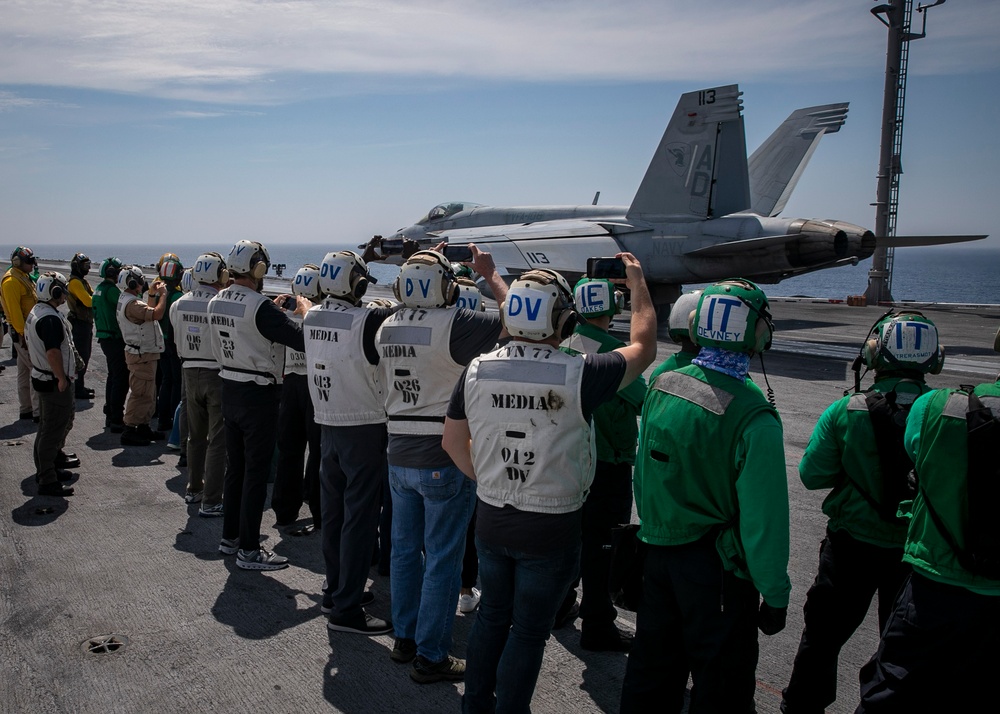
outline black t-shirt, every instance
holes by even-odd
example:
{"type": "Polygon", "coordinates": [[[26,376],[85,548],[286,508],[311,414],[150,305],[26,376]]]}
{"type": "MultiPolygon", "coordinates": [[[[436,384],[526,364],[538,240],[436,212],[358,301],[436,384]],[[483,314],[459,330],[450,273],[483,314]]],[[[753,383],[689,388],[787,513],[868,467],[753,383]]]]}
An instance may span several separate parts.
{"type": "MultiPolygon", "coordinates": [[[[458,364],[467,365],[476,357],[491,349],[496,343],[503,326],[498,314],[476,312],[468,309],[457,309],[454,315],[449,348],[451,358],[458,364]]],[[[437,435],[390,435],[388,443],[388,460],[392,465],[414,468],[430,468],[454,465],[450,457],[441,446],[441,437],[437,435]]]]}
{"type": "Polygon", "coordinates": [[[39,318],[35,323],[35,330],[45,347],[46,351],[53,349],[60,349],[65,335],[62,321],[58,316],[49,314],[39,318]]]}
{"type": "MultiPolygon", "coordinates": [[[[540,513],[520,510],[512,506],[495,507],[478,500],[476,530],[477,537],[492,544],[530,553],[546,553],[565,547],[580,540],[582,509],[560,514],[540,513]]],[[[586,355],[581,388],[581,409],[586,420],[590,421],[594,410],[616,394],[626,370],[626,359],[618,352],[586,355]]],[[[447,414],[449,419],[466,420],[465,403],[465,388],[466,374],[464,371],[454,390],[447,414]]]]}

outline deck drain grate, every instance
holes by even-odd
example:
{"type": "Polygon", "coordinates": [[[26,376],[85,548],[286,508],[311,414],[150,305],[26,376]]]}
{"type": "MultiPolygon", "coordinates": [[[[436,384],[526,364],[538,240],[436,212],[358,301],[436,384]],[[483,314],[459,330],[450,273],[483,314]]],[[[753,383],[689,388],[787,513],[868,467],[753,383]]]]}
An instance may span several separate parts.
{"type": "Polygon", "coordinates": [[[102,655],[116,653],[127,645],[128,641],[124,636],[111,634],[92,637],[85,641],[82,645],[84,652],[90,654],[98,654],[102,655]]]}

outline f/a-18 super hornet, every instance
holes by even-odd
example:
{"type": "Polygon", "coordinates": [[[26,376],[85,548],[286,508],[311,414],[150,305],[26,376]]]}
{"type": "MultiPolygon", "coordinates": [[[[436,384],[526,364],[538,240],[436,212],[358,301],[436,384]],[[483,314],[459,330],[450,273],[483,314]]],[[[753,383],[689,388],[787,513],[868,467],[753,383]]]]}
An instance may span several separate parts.
{"type": "Polygon", "coordinates": [[[499,268],[512,276],[540,266],[557,270],[572,280],[585,272],[587,259],[629,251],[641,261],[655,301],[661,307],[674,301],[682,285],[740,276],[766,284],[819,269],[853,264],[872,255],[876,245],[919,245],[977,239],[985,236],[916,236],[879,239],[868,229],[841,221],[778,217],[823,135],[838,131],[846,119],[847,103],[832,104],[796,110],[747,160],[741,93],[736,84],[683,93],[630,206],[556,206],[500,207],[458,202],[437,205],[423,219],[380,242],[389,251],[408,240],[425,245],[438,242],[473,243],[492,253],[499,268]]]}

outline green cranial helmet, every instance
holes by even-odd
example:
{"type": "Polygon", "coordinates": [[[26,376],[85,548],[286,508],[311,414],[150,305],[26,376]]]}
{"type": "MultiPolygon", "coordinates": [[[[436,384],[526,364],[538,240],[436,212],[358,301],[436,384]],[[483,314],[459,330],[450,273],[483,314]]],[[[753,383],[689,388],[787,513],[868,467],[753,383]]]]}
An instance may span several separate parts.
{"type": "Polygon", "coordinates": [[[739,353],[758,354],[770,347],[773,328],[766,295],[756,284],[741,278],[734,278],[717,283],[704,289],[689,325],[691,341],[702,347],[713,347],[739,353]]]}
{"type": "Polygon", "coordinates": [[[937,328],[932,321],[919,312],[911,311],[885,315],[874,327],[861,350],[866,367],[877,371],[911,371],[934,374],[939,373],[943,365],[944,353],[939,343],[937,328]]]}
{"type": "Polygon", "coordinates": [[[576,284],[574,288],[574,299],[579,313],[586,318],[610,316],[620,313],[624,302],[624,296],[609,279],[583,277],[576,284]]]}
{"type": "Polygon", "coordinates": [[[110,257],[102,261],[99,271],[99,277],[115,281],[123,265],[123,263],[116,257],[110,257]]]}

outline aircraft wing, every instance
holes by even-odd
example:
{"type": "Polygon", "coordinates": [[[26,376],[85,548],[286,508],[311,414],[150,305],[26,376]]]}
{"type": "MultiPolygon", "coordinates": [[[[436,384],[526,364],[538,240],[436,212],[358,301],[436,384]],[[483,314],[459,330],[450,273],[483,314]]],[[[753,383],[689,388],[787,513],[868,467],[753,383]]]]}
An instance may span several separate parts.
{"type": "Polygon", "coordinates": [[[712,257],[737,255],[745,252],[782,244],[792,240],[799,240],[802,235],[779,235],[775,236],[765,236],[751,239],[733,240],[718,243],[694,250],[685,251],[684,255],[703,257],[712,257]]]}
{"type": "Polygon", "coordinates": [[[463,229],[441,232],[440,238],[451,243],[473,243],[483,250],[491,253],[500,273],[516,275],[535,268],[550,268],[571,276],[583,274],[588,258],[612,256],[623,249],[611,235],[608,229],[597,223],[581,220],[561,220],[548,222],[463,229]]]}
{"type": "Polygon", "coordinates": [[[748,165],[751,199],[750,210],[758,215],[775,217],[780,214],[784,208],[823,135],[837,132],[845,122],[848,111],[848,103],[836,103],[799,109],[793,112],[749,158],[748,165]]]}
{"type": "Polygon", "coordinates": [[[926,235],[924,236],[882,236],[876,238],[877,246],[888,248],[930,246],[973,241],[985,239],[988,235],[926,235]]]}

